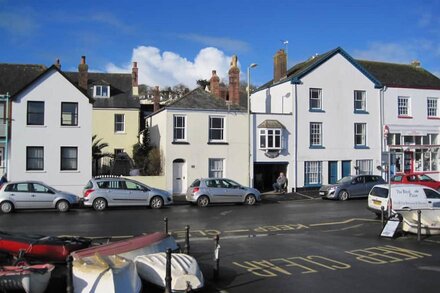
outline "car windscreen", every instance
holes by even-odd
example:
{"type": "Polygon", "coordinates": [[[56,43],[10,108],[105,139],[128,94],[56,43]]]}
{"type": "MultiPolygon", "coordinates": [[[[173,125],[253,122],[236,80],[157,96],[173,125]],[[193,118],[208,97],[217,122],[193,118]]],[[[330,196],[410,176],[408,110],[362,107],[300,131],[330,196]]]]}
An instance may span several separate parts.
{"type": "Polygon", "coordinates": [[[370,193],[370,195],[379,197],[386,198],[388,197],[388,189],[380,187],[373,187],[373,188],[370,193]]]}

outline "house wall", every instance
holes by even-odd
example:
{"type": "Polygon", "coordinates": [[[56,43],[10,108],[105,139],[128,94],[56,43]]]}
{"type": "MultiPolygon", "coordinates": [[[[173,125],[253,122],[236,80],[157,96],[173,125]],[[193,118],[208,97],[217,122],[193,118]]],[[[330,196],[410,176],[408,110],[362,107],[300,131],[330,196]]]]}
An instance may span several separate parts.
{"type": "Polygon", "coordinates": [[[93,108],[93,135],[97,134],[97,138],[102,139],[102,142],[108,143],[109,146],[102,151],[113,153],[115,149],[123,149],[131,158],[133,154],[133,145],[138,142],[139,128],[139,109],[101,109],[93,108]],[[125,133],[115,133],[115,114],[125,114],[125,133]]]}
{"type": "Polygon", "coordinates": [[[173,161],[181,159],[185,162],[183,178],[183,192],[185,192],[188,186],[197,178],[208,177],[209,173],[208,158],[220,158],[224,159],[224,170],[223,175],[240,183],[246,185],[248,184],[248,169],[247,165],[248,143],[247,135],[248,137],[247,113],[239,112],[201,111],[167,109],[149,118],[151,130],[150,134],[152,143],[156,145],[160,145],[163,155],[163,167],[166,180],[166,187],[169,192],[173,192],[173,161]],[[209,118],[210,115],[225,116],[225,130],[226,144],[208,144],[209,118]],[[186,115],[187,144],[177,144],[173,143],[173,118],[175,114],[186,115]]]}
{"type": "Polygon", "coordinates": [[[10,158],[8,179],[12,181],[23,180],[37,180],[42,181],[58,189],[71,192],[80,195],[84,186],[91,177],[91,167],[92,105],[84,95],[56,70],[52,70],[16,97],[12,104],[12,117],[10,158]],[[26,146],[44,146],[44,171],[26,171],[26,146]],[[45,101],[45,124],[41,126],[27,126],[27,101],[45,101]],[[60,171],[61,159],[60,146],[78,146],[78,171],[60,171]],[[61,126],[61,102],[78,102],[78,126],[61,126]]]}

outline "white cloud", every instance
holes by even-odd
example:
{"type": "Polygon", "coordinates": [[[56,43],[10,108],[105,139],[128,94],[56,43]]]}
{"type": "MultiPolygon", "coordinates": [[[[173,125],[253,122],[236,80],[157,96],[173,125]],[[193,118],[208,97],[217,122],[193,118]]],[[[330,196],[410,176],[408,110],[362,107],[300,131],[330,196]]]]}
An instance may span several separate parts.
{"type": "Polygon", "coordinates": [[[209,47],[202,49],[192,61],[176,53],[167,51],[161,52],[158,48],[150,46],[140,46],[132,50],[131,62],[123,66],[119,66],[111,63],[106,66],[106,71],[111,72],[131,72],[132,62],[137,61],[139,70],[139,83],[154,86],[158,85],[159,87],[172,86],[182,83],[190,88],[195,88],[197,79],[210,79],[212,70],[216,70],[220,78],[226,78],[231,58],[230,56],[226,56],[223,52],[213,47],[209,47]]]}

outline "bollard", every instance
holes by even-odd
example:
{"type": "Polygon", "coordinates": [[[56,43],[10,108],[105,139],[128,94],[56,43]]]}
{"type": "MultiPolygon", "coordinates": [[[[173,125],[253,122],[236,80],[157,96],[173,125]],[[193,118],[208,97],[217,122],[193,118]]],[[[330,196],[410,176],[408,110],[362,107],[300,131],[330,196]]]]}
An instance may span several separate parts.
{"type": "Polygon", "coordinates": [[[214,239],[215,243],[214,250],[214,263],[213,274],[213,278],[214,280],[218,280],[219,276],[219,251],[220,247],[219,242],[219,235],[217,234],[214,239]]]}
{"type": "Polygon", "coordinates": [[[166,267],[165,286],[165,293],[171,293],[172,291],[171,284],[172,280],[171,273],[171,250],[169,247],[166,252],[166,267]]]}
{"type": "Polygon", "coordinates": [[[417,240],[420,241],[421,241],[421,210],[417,210],[418,221],[417,232],[417,240]]]}
{"type": "Polygon", "coordinates": [[[165,228],[165,234],[168,235],[168,218],[166,217],[164,218],[165,228]]]}
{"type": "Polygon", "coordinates": [[[385,222],[384,217],[385,219],[384,214],[384,208],[385,207],[381,206],[381,218],[382,228],[384,228],[385,224],[385,222]]]}
{"type": "Polygon", "coordinates": [[[66,260],[67,266],[67,277],[66,292],[68,293],[72,293],[74,292],[73,283],[73,257],[70,255],[68,255],[66,260]]]}
{"type": "Polygon", "coordinates": [[[186,230],[185,237],[185,246],[184,248],[185,254],[189,255],[190,254],[190,250],[189,235],[190,226],[188,225],[186,226],[185,227],[185,232],[186,230]]]}

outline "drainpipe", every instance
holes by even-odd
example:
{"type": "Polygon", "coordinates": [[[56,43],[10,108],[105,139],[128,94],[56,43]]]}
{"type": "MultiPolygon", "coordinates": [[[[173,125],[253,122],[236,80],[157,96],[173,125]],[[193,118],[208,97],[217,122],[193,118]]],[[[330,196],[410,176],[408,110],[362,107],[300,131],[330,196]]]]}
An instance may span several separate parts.
{"type": "Polygon", "coordinates": [[[6,139],[5,148],[4,160],[5,164],[5,175],[6,173],[8,177],[9,175],[8,171],[9,172],[8,168],[9,162],[8,155],[9,147],[8,149],[9,141],[9,124],[12,120],[10,116],[9,109],[9,101],[10,97],[8,92],[6,95],[6,126],[5,141],[6,139]]]}
{"type": "Polygon", "coordinates": [[[294,84],[295,89],[294,112],[294,122],[295,126],[294,131],[294,179],[294,192],[297,192],[298,168],[298,98],[297,87],[297,83],[294,84]]]}
{"type": "MultiPolygon", "coordinates": [[[[385,123],[384,110],[384,95],[387,88],[388,87],[384,86],[380,89],[380,130],[381,136],[380,134],[381,148],[381,152],[380,156],[382,162],[382,156],[385,150],[386,142],[385,143],[384,130],[385,123]]],[[[389,174],[391,165],[390,164],[390,159],[388,159],[388,174],[389,174]]],[[[388,180],[389,179],[389,175],[388,176],[388,180]]]]}

